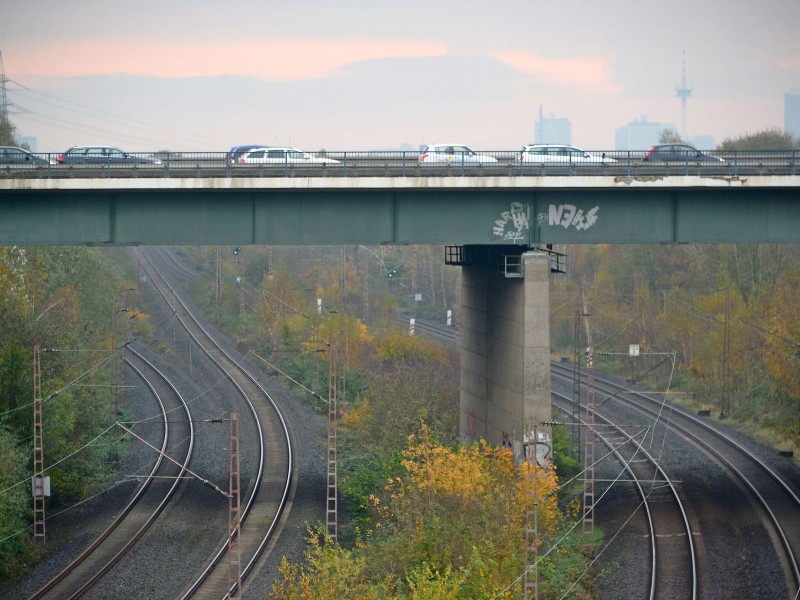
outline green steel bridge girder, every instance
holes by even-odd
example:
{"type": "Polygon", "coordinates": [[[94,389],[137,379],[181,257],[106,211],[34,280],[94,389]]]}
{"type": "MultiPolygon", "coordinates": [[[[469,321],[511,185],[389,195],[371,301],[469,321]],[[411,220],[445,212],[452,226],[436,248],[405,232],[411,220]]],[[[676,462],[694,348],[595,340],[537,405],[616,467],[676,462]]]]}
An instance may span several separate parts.
{"type": "Polygon", "coordinates": [[[698,177],[700,176],[645,178],[608,177],[277,178],[232,180],[223,178],[38,180],[0,179],[0,245],[304,244],[309,245],[346,244],[511,244],[800,243],[800,176],[698,177]]]}

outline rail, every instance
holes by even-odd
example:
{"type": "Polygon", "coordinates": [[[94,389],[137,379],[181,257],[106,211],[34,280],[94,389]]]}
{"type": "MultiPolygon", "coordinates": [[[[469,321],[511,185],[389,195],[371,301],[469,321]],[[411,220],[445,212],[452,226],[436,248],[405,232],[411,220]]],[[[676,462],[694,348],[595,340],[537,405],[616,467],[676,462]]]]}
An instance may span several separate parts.
{"type": "MultiPolygon", "coordinates": [[[[797,524],[800,513],[800,497],[792,484],[755,453],[749,450],[721,430],[702,419],[678,407],[671,406],[669,410],[671,429],[705,452],[727,471],[745,495],[761,513],[762,522],[768,532],[785,573],[787,585],[791,591],[800,589],[800,529],[797,524]]],[[[598,389],[603,391],[619,405],[646,415],[655,422],[661,418],[663,400],[651,397],[647,392],[635,391],[614,383],[606,378],[598,377],[595,381],[598,389]]],[[[557,363],[551,363],[551,374],[570,381],[573,376],[572,371],[557,363]]]]}
{"type": "Polygon", "coordinates": [[[48,597],[79,597],[95,585],[132,550],[161,514],[175,494],[193,456],[194,444],[194,429],[190,408],[166,374],[129,345],[125,362],[136,374],[149,390],[159,409],[160,419],[150,419],[153,424],[161,423],[160,447],[152,446],[157,453],[149,474],[143,477],[140,487],[99,536],[95,539],[61,571],[30,596],[29,600],[48,597]],[[168,451],[173,456],[167,461],[163,460],[168,451]],[[174,440],[172,447],[168,447],[171,434],[174,440]]]}
{"type": "MultiPolygon", "coordinates": [[[[294,458],[287,424],[277,405],[267,391],[249,371],[236,359],[228,354],[212,333],[201,324],[153,259],[162,260],[164,255],[159,248],[137,250],[135,254],[156,288],[167,301],[172,298],[177,320],[189,335],[236,389],[253,421],[258,441],[251,450],[257,455],[251,458],[255,472],[250,475],[249,491],[242,496],[241,528],[237,542],[241,579],[245,580],[255,569],[258,560],[268,548],[269,543],[280,531],[281,518],[289,501],[292,474],[294,470],[294,458]]],[[[212,597],[217,593],[221,597],[239,593],[234,587],[228,587],[229,580],[225,560],[229,550],[227,535],[225,542],[219,546],[202,571],[178,597],[187,598],[197,595],[212,597]]]]}
{"type": "MultiPolygon", "coordinates": [[[[639,500],[637,509],[642,508],[647,525],[650,559],[649,599],[679,597],[695,600],[698,595],[698,559],[692,538],[692,531],[684,504],[673,482],[654,456],[649,453],[640,440],[599,412],[595,412],[596,426],[587,430],[587,436],[592,432],[609,451],[606,457],[615,456],[621,464],[624,472],[630,475],[630,481],[635,487],[639,500]]],[[[568,418],[573,415],[572,408],[573,400],[553,390],[552,395],[554,403],[568,418]]],[[[644,426],[638,435],[642,435],[646,430],[644,426]]]]}
{"type": "Polygon", "coordinates": [[[40,153],[32,155],[40,162],[0,164],[0,178],[29,178],[176,177],[346,177],[381,176],[409,177],[474,176],[636,176],[695,175],[736,176],[761,174],[794,176],[800,174],[800,150],[716,151],[705,153],[711,160],[687,160],[667,162],[644,160],[645,151],[591,151],[589,159],[579,160],[569,156],[548,158],[545,162],[520,158],[520,151],[484,151],[471,155],[457,155],[438,157],[432,162],[419,151],[324,151],[308,154],[306,160],[278,160],[274,162],[250,164],[230,163],[225,152],[197,152],[169,151],[128,153],[129,160],[116,161],[99,159],[95,162],[60,163],[58,153],[40,153]]]}

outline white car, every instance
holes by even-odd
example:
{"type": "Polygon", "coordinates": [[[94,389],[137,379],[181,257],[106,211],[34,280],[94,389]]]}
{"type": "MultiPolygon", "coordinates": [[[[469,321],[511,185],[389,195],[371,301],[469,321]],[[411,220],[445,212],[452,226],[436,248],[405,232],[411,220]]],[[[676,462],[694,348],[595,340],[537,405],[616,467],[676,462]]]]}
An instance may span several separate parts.
{"type": "Polygon", "coordinates": [[[592,154],[574,146],[551,144],[524,145],[516,159],[523,163],[565,165],[597,165],[615,163],[615,159],[603,155],[592,154]]]}
{"type": "Polygon", "coordinates": [[[238,164],[250,164],[283,165],[287,164],[298,165],[313,165],[340,164],[337,160],[324,157],[315,156],[305,152],[296,148],[274,147],[264,147],[250,150],[239,157],[238,164]]]}
{"type": "Polygon", "coordinates": [[[442,166],[450,165],[457,166],[476,166],[497,163],[497,159],[488,155],[476,153],[465,145],[461,144],[435,144],[428,145],[418,159],[419,165],[442,166]]]}

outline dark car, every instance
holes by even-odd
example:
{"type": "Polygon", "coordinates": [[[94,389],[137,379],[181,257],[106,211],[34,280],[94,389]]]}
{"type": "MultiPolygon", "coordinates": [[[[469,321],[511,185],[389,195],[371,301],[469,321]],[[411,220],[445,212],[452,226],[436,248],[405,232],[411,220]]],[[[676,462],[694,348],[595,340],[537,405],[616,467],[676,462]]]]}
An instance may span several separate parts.
{"type": "Polygon", "coordinates": [[[233,146],[228,152],[226,157],[228,164],[235,164],[238,162],[242,155],[253,150],[265,148],[268,146],[261,144],[250,144],[248,145],[243,145],[233,146]]]}
{"type": "Polygon", "coordinates": [[[675,162],[686,163],[709,162],[717,163],[725,161],[720,158],[706,154],[689,145],[683,144],[661,144],[652,146],[644,156],[642,160],[656,162],[675,162]]]}
{"type": "Polygon", "coordinates": [[[141,164],[160,165],[162,161],[140,155],[135,155],[127,153],[115,147],[99,146],[81,146],[79,147],[72,147],[57,157],[58,163],[65,164],[110,164],[108,165],[141,164]]]}
{"type": "Polygon", "coordinates": [[[28,151],[19,147],[3,146],[0,149],[0,164],[5,165],[18,165],[41,166],[51,164],[56,164],[55,161],[45,159],[35,155],[28,151]]]}

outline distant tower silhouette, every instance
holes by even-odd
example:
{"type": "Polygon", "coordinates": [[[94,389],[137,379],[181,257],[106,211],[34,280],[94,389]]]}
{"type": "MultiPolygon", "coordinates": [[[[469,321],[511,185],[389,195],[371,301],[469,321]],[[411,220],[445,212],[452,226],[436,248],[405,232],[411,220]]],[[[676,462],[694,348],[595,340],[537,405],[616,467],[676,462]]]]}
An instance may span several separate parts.
{"type": "Polygon", "coordinates": [[[676,87],[676,96],[681,99],[682,119],[682,128],[681,135],[684,140],[688,140],[687,127],[687,101],[690,96],[691,98],[692,91],[691,87],[687,87],[685,61],[685,50],[683,56],[682,80],[680,87],[676,87]]]}

